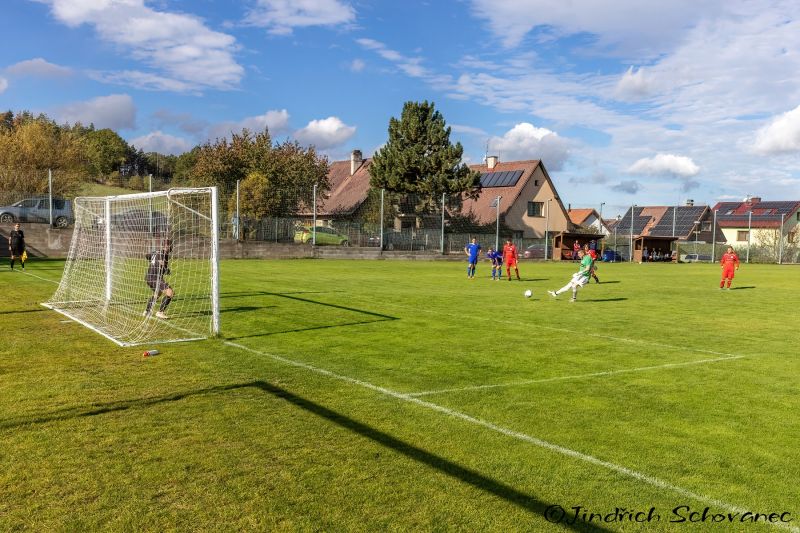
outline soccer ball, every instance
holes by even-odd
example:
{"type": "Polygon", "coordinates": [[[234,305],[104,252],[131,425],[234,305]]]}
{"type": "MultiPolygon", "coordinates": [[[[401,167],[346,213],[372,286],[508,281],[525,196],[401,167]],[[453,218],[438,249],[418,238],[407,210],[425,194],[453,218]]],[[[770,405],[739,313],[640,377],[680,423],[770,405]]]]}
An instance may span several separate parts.
{"type": "Polygon", "coordinates": [[[525,291],[524,294],[525,297],[528,298],[532,297],[532,291],[529,289],[525,291]]]}

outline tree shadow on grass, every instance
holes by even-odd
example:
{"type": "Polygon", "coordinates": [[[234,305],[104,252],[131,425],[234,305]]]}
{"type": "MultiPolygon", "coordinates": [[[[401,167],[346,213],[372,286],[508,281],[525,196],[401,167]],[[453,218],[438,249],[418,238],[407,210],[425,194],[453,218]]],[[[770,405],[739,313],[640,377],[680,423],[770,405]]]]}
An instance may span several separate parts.
{"type": "Polygon", "coordinates": [[[221,308],[219,313],[231,313],[244,312],[255,311],[278,307],[273,305],[266,306],[244,306],[221,308]]]}
{"type": "Polygon", "coordinates": [[[28,309],[22,310],[10,310],[0,311],[0,315],[11,314],[31,313],[38,312],[48,311],[50,310],[45,308],[41,307],[43,308],[28,309]]]}
{"type": "MultiPolygon", "coordinates": [[[[554,516],[548,514],[557,504],[542,501],[511,486],[397,438],[387,433],[328,408],[320,404],[265,381],[256,381],[247,383],[219,386],[152,398],[114,402],[97,406],[89,410],[71,408],[32,418],[4,421],[0,421],[0,430],[79,418],[96,416],[133,409],[140,409],[164,403],[178,401],[192,397],[210,394],[217,394],[240,389],[254,388],[281,400],[406,457],[477,489],[498,497],[528,512],[546,518],[554,516]]],[[[576,531],[611,531],[596,524],[580,523],[576,524],[560,523],[561,527],[576,531]]]]}

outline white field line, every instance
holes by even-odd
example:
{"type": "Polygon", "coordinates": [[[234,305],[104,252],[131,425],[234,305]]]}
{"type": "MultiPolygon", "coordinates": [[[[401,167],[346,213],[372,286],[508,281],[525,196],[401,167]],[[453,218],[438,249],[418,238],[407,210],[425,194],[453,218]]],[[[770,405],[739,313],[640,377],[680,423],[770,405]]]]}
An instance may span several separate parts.
{"type": "MultiPolygon", "coordinates": [[[[519,432],[499,426],[490,422],[423,400],[360,380],[335,373],[300,361],[296,361],[229,341],[223,341],[223,344],[255,354],[268,357],[284,364],[300,368],[338,380],[362,387],[396,399],[410,403],[463,421],[538,447],[609,470],[621,475],[702,503],[726,512],[744,514],[747,510],[729,503],[706,496],[614,463],[519,432]]],[[[800,533],[800,529],[783,523],[766,523],[796,533],[800,533]]]]}
{"type": "Polygon", "coordinates": [[[58,285],[59,285],[60,282],[44,278],[26,271],[21,271],[20,269],[20,272],[24,274],[44,281],[58,285]]]}
{"type": "Polygon", "coordinates": [[[468,386],[460,388],[454,388],[408,393],[406,394],[411,397],[418,397],[445,393],[518,386],[559,381],[572,380],[613,375],[617,374],[655,370],[695,365],[740,359],[744,358],[744,356],[733,356],[729,357],[723,357],[678,363],[670,363],[659,365],[607,371],[575,375],[567,376],[560,376],[548,378],[525,380],[514,382],[496,384],[468,386]]]}

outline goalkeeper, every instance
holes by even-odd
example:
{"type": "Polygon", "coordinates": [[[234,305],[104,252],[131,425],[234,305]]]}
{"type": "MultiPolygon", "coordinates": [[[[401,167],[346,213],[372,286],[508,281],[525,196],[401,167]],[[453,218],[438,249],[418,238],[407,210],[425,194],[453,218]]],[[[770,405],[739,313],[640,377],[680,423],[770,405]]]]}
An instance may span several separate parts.
{"type": "Polygon", "coordinates": [[[174,296],[174,292],[168,283],[164,280],[164,276],[170,274],[169,263],[170,256],[172,249],[171,241],[168,239],[163,242],[162,248],[147,255],[149,264],[145,279],[148,285],[153,292],[153,296],[148,301],[146,309],[142,316],[148,317],[151,314],[152,308],[155,303],[162,294],[164,297],[161,302],[159,310],[155,315],[157,318],[164,319],[168,318],[165,312],[171,301],[174,296]]]}

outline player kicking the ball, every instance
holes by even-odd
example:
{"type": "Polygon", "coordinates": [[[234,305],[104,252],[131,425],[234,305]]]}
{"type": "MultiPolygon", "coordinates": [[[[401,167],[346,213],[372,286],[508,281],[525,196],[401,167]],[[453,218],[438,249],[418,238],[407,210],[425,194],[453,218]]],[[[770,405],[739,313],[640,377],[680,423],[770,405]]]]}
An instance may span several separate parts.
{"type": "Polygon", "coordinates": [[[579,288],[588,284],[592,270],[593,262],[592,258],[582,250],[578,250],[578,257],[580,261],[580,266],[579,271],[575,273],[569,283],[557,291],[548,291],[548,294],[555,298],[560,294],[572,289],[572,295],[571,302],[575,302],[577,298],[577,292],[579,288]]]}

